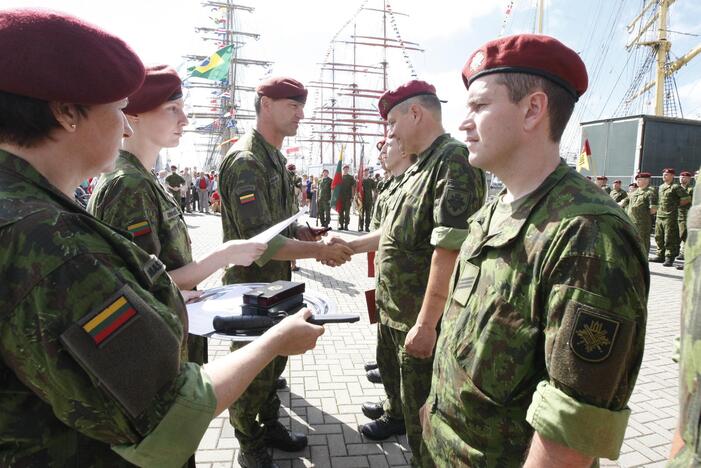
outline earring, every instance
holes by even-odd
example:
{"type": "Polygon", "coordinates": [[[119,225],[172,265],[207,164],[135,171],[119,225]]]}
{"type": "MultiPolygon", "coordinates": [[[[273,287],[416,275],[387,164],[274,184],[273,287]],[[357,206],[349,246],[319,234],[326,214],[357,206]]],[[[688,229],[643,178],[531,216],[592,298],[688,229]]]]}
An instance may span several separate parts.
{"type": "Polygon", "coordinates": [[[77,127],[77,125],[75,124],[70,124],[71,129],[75,130],[77,127]]]}

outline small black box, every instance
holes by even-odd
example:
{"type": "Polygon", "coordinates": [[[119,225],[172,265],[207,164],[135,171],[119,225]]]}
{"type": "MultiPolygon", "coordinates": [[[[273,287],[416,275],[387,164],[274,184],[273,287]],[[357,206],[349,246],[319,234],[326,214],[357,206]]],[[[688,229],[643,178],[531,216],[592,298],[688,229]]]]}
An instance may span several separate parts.
{"type": "Polygon", "coordinates": [[[284,311],[289,312],[293,310],[304,302],[303,294],[298,294],[279,302],[273,306],[267,307],[263,307],[255,305],[245,304],[242,305],[242,315],[247,316],[267,315],[272,312],[274,313],[284,311]]]}
{"type": "Polygon", "coordinates": [[[266,286],[252,290],[243,295],[243,303],[249,305],[253,305],[264,308],[269,308],[284,300],[296,295],[301,294],[305,291],[305,284],[301,283],[285,281],[276,281],[266,286]]]}

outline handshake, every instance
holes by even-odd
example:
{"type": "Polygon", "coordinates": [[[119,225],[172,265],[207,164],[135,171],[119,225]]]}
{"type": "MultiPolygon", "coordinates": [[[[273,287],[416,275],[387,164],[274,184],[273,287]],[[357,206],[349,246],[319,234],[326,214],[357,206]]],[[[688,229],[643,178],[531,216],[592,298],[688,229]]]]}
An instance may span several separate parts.
{"type": "Polygon", "coordinates": [[[307,224],[307,227],[302,227],[297,230],[296,235],[297,239],[305,241],[317,241],[317,248],[313,258],[325,265],[332,266],[339,266],[349,261],[355,252],[348,242],[338,237],[330,237],[326,240],[322,240],[322,236],[326,237],[328,229],[323,229],[313,228],[307,224]]]}

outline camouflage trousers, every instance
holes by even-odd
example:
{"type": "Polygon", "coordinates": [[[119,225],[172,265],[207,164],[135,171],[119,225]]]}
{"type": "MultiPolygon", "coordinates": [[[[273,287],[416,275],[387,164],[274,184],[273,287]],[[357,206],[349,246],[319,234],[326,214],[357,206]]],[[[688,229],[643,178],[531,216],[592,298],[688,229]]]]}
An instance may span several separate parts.
{"type": "Polygon", "coordinates": [[[351,199],[346,200],[341,200],[341,211],[339,214],[339,227],[345,227],[347,228],[350,221],[351,199]]]}
{"type": "Polygon", "coordinates": [[[330,222],[330,200],[321,200],[321,198],[318,202],[318,217],[319,221],[322,226],[327,227],[330,222]]]}
{"type": "Polygon", "coordinates": [[[635,225],[641,238],[645,253],[649,253],[650,247],[650,240],[652,229],[651,223],[649,220],[646,222],[641,222],[635,219],[632,219],[633,224],[635,225]]]}
{"type": "MultiPolygon", "coordinates": [[[[280,405],[276,386],[277,380],[283,372],[287,363],[287,357],[277,357],[259,373],[238,400],[229,407],[229,420],[234,429],[234,435],[238,440],[242,451],[249,452],[265,447],[263,425],[277,422],[280,405]]],[[[232,352],[243,347],[246,343],[233,342],[231,346],[232,352]]]]}
{"type": "Polygon", "coordinates": [[[387,414],[394,418],[404,419],[406,428],[408,441],[414,457],[414,464],[419,458],[420,448],[422,441],[422,430],[419,418],[419,410],[424,404],[429,394],[430,390],[433,366],[433,358],[421,359],[408,355],[405,351],[404,345],[407,333],[378,323],[378,341],[376,358],[387,397],[384,408],[387,414]]]}
{"type": "Polygon", "coordinates": [[[674,258],[678,256],[680,247],[679,228],[677,219],[675,218],[658,218],[655,227],[655,239],[657,246],[658,257],[669,257],[674,258]]]}
{"type": "Polygon", "coordinates": [[[359,214],[359,223],[358,228],[363,230],[363,226],[366,231],[369,231],[370,224],[372,219],[372,215],[374,203],[370,200],[371,201],[364,201],[361,206],[359,214]]]}
{"type": "Polygon", "coordinates": [[[686,242],[687,238],[687,224],[686,217],[682,217],[680,216],[678,220],[680,243],[682,242],[686,242]]]}

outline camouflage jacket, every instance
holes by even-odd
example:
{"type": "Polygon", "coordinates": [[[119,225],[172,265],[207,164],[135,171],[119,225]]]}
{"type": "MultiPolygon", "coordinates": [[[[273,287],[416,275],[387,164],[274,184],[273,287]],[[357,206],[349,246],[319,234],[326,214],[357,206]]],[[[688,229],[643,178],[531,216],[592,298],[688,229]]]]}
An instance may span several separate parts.
{"type": "Polygon", "coordinates": [[[192,262],[191,242],[180,206],[167,194],[154,175],[150,173],[133,154],[121,150],[114,170],[102,175],[92,194],[87,210],[99,219],[114,227],[131,233],[136,244],[147,252],[156,255],[165,265],[167,270],[174,270],[192,262]]]}
{"type": "Polygon", "coordinates": [[[619,203],[623,200],[627,198],[628,196],[627,192],[623,190],[618,190],[612,189],[610,193],[609,194],[613,200],[617,203],[619,203]]]}
{"type": "Polygon", "coordinates": [[[133,245],[127,233],[118,233],[77,206],[25,161],[6,152],[0,151],[0,300],[0,466],[81,466],[110,467],[130,465],[116,453],[143,467],[157,464],[182,465],[195,450],[214,412],[216,401],[212,391],[196,400],[186,395],[209,381],[197,366],[179,361],[179,352],[185,344],[187,320],[184,301],[159,260],[133,245]]]}
{"type": "Polygon", "coordinates": [[[677,217],[677,212],[680,206],[680,202],[683,200],[690,200],[690,195],[677,183],[670,184],[663,184],[658,187],[658,202],[657,219],[673,219],[677,217]]]}
{"type": "Polygon", "coordinates": [[[401,180],[402,175],[396,177],[392,177],[385,181],[381,181],[378,185],[378,193],[373,212],[370,229],[375,230],[379,229],[387,207],[387,200],[391,193],[393,193],[392,188],[401,180]]]}
{"type": "Polygon", "coordinates": [[[375,181],[370,178],[367,178],[362,180],[363,192],[363,204],[366,205],[370,204],[371,206],[374,202],[374,190],[376,189],[376,185],[375,181]]]}
{"type": "Polygon", "coordinates": [[[175,172],[171,172],[165,179],[166,184],[169,186],[167,190],[178,203],[180,200],[180,188],[186,181],[182,176],[175,172]],[[177,188],[177,190],[171,190],[170,187],[177,188]]]}
{"type": "Polygon", "coordinates": [[[698,466],[701,462],[700,423],[701,414],[701,392],[698,385],[701,380],[701,369],[698,364],[701,360],[701,215],[701,192],[695,191],[693,205],[688,213],[687,226],[688,231],[685,252],[684,284],[682,302],[680,377],[680,429],[685,445],[669,466],[678,467],[698,466]]]}
{"type": "MultiPolygon", "coordinates": [[[[219,189],[222,200],[222,222],[224,241],[235,239],[248,239],[298,212],[298,207],[294,192],[294,176],[286,168],[286,160],[279,150],[266,141],[259,132],[252,129],[231,148],[221,164],[219,189]]],[[[270,282],[278,280],[287,280],[291,279],[290,262],[269,260],[284,241],[283,235],[291,239],[298,225],[294,223],[268,244],[268,248],[261,258],[249,267],[235,266],[227,269],[224,278],[224,284],[247,282],[270,282]]]]}
{"type": "Polygon", "coordinates": [[[629,202],[627,205],[627,213],[632,221],[639,226],[646,226],[651,224],[651,215],[650,210],[657,207],[657,191],[650,187],[643,188],[638,188],[628,196],[629,202]]]}
{"type": "Polygon", "coordinates": [[[594,457],[617,458],[629,416],[627,406],[641,363],[644,343],[649,275],[646,256],[635,228],[610,197],[562,162],[535,191],[523,198],[495,230],[489,226],[498,201],[491,202],[472,217],[453,277],[436,349],[431,393],[425,407],[424,435],[427,451],[438,466],[476,466],[521,467],[534,430],[544,437],[594,457]]]}
{"type": "MultiPolygon", "coordinates": [[[[678,208],[678,221],[685,221],[691,206],[691,204],[686,204],[678,208]]],[[[694,194],[694,187],[690,184],[686,187],[680,184],[681,188],[687,193],[690,198],[693,198],[694,194]]]]}
{"type": "Polygon", "coordinates": [[[461,143],[445,134],[437,138],[430,147],[418,156],[418,161],[407,170],[393,188],[382,217],[381,235],[378,248],[379,266],[376,279],[376,300],[382,324],[407,332],[414,324],[422,305],[429,275],[432,256],[435,246],[458,251],[466,233],[467,219],[483,205],[485,197],[485,178],[483,172],[469,165],[467,148],[461,143]]]}
{"type": "Polygon", "coordinates": [[[331,198],[331,186],[332,180],[329,176],[319,179],[319,191],[318,202],[329,202],[331,198]]]}
{"type": "Polygon", "coordinates": [[[342,176],[342,180],[340,186],[339,198],[345,202],[350,202],[353,195],[353,191],[356,183],[355,179],[351,174],[347,174],[342,176]]]}

